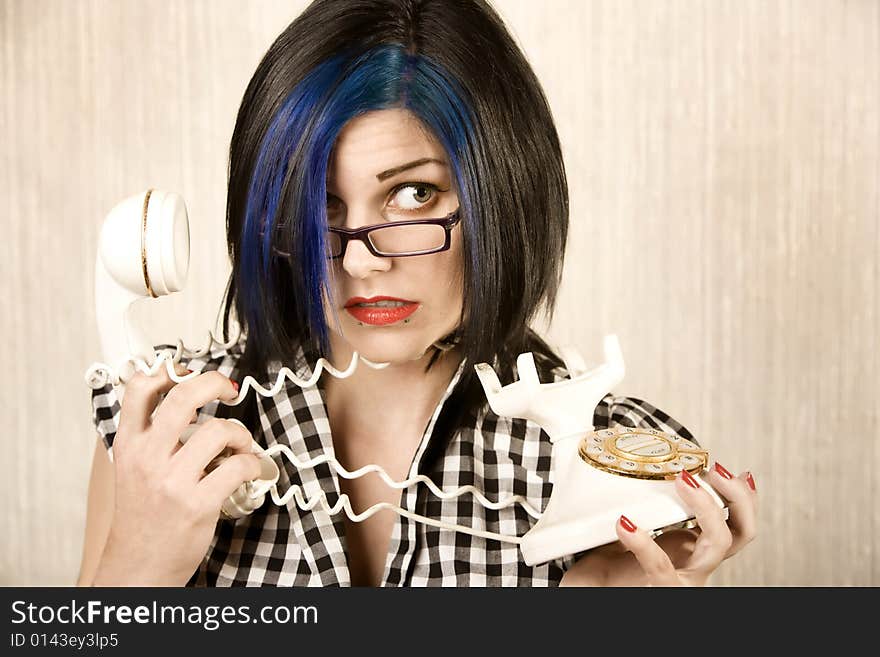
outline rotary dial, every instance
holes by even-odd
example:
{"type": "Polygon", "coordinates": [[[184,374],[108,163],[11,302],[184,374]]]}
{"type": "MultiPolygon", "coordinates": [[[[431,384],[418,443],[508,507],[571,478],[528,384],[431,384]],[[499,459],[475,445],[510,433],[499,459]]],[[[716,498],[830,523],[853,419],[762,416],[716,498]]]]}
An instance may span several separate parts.
{"type": "Polygon", "coordinates": [[[709,453],[692,442],[676,435],[655,430],[620,426],[609,429],[601,429],[586,435],[579,444],[579,455],[587,463],[602,470],[620,475],[645,479],[673,479],[683,470],[693,473],[698,473],[708,466],[709,453]]]}

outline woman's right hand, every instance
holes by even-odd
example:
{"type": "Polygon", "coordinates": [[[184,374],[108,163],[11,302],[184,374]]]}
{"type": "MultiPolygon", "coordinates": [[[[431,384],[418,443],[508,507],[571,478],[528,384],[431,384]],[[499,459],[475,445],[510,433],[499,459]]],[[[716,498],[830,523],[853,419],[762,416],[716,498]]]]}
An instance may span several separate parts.
{"type": "MultiPolygon", "coordinates": [[[[180,383],[174,383],[163,366],[153,377],[137,372],[127,384],[113,448],[115,476],[115,510],[108,538],[93,582],[94,586],[184,586],[204,557],[212,539],[222,504],[242,483],[260,477],[259,458],[251,453],[252,436],[241,424],[215,417],[201,425],[183,445],[178,441],[198,409],[214,399],[233,401],[238,393],[233,381],[216,371],[207,372],[180,383]],[[228,448],[231,455],[207,474],[205,467],[228,448]],[[162,393],[168,394],[159,404],[162,393]]],[[[178,364],[179,374],[186,374],[178,364]]]]}

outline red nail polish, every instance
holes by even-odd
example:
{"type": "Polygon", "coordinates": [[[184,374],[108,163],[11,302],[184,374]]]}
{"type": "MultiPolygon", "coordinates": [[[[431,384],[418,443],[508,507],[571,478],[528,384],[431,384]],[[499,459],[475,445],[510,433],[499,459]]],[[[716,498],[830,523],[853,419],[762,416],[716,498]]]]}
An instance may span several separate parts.
{"type": "Polygon", "coordinates": [[[734,476],[719,463],[715,462],[714,468],[721,476],[730,481],[734,476]]]}
{"type": "Polygon", "coordinates": [[[192,370],[188,369],[186,370],[186,374],[192,374],[193,372],[192,370]]]}
{"type": "Polygon", "coordinates": [[[693,476],[686,470],[682,470],[682,478],[685,483],[691,487],[695,489],[701,488],[699,484],[693,476]]]}
{"type": "Polygon", "coordinates": [[[746,480],[748,484],[752,491],[756,491],[756,488],[755,484],[754,479],[750,471],[747,475],[746,480]]]}
{"type": "Polygon", "coordinates": [[[230,379],[230,381],[234,388],[237,393],[239,390],[239,384],[234,380],[230,379]]]}
{"type": "Polygon", "coordinates": [[[622,527],[627,531],[631,533],[635,533],[637,526],[625,516],[621,514],[619,521],[622,527]]]}

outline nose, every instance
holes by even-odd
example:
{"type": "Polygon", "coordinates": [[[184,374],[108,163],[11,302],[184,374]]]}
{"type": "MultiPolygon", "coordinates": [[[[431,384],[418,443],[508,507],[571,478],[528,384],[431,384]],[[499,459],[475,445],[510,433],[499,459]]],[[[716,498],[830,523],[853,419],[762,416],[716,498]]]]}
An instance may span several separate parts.
{"type": "Polygon", "coordinates": [[[364,243],[358,240],[350,240],[347,245],[342,260],[343,269],[351,276],[356,279],[362,280],[374,273],[388,271],[391,266],[391,258],[385,258],[376,256],[372,254],[364,243]]]}

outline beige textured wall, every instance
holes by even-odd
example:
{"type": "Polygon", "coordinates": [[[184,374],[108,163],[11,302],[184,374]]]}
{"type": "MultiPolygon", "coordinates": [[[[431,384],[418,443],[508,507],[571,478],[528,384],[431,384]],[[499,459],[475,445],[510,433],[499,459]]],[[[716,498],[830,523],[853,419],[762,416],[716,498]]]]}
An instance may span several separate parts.
{"type": "MultiPolygon", "coordinates": [[[[880,3],[867,0],[636,1],[494,0],[545,85],[562,138],[571,186],[572,232],[564,285],[551,337],[580,347],[589,359],[599,358],[602,334],[619,334],[629,371],[618,392],[648,399],[687,424],[729,470],[753,470],[762,501],[760,536],[744,553],[722,565],[712,582],[719,585],[880,585],[880,393],[877,344],[880,339],[880,197],[880,3]]],[[[2,451],[0,585],[72,584],[78,569],[93,435],[84,369],[99,356],[92,288],[97,235],[103,215],[117,200],[150,186],[178,191],[187,199],[194,245],[188,290],[157,302],[146,322],[158,340],[200,344],[214,323],[227,272],[223,234],[226,152],[240,96],[262,53],[305,2],[1,0],[0,13],[0,201],[5,238],[0,243],[0,335],[10,348],[0,409],[2,451]]]]}

